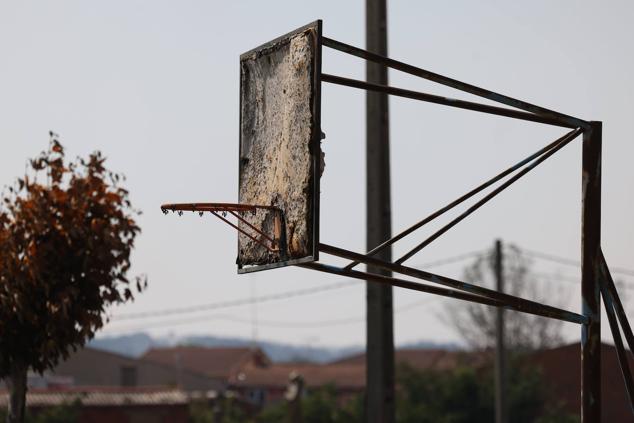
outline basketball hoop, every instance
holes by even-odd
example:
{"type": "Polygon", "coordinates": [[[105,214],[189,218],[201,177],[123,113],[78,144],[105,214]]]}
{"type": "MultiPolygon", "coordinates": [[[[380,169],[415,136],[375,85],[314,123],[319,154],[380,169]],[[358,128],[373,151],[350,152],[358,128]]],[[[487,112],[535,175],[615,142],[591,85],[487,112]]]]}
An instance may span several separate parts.
{"type": "Polygon", "coordinates": [[[500,94],[322,36],[322,21],[316,21],[240,55],[240,120],[238,174],[238,204],[216,203],[165,204],[160,207],[164,213],[189,211],[202,215],[208,211],[238,231],[238,274],[291,266],[457,299],[582,325],[582,420],[598,421],[600,416],[601,357],[600,306],[603,299],[630,403],[634,409],[634,384],[621,335],[622,330],[631,350],[634,350],[634,336],[601,250],[600,235],[601,213],[601,122],[590,122],[500,94]],[[359,253],[319,242],[320,179],[323,168],[321,118],[321,88],[323,82],[471,111],[573,129],[554,141],[365,253],[359,253]],[[582,268],[581,286],[583,307],[581,314],[408,266],[404,263],[580,135],[583,135],[582,268]],[[322,46],[363,59],[367,63],[396,70],[501,104],[505,107],[446,97],[322,73],[322,46]],[[483,194],[480,199],[396,260],[381,258],[378,253],[479,194],[483,194]],[[320,253],[350,261],[347,265],[332,265],[320,262],[320,253]],[[354,270],[358,264],[368,265],[367,271],[354,270]],[[232,215],[237,221],[229,221],[227,214],[232,215]]]}
{"type": "Polygon", "coordinates": [[[215,216],[255,242],[262,246],[272,253],[279,253],[282,228],[282,212],[279,208],[272,206],[256,205],[232,203],[176,203],[161,205],[161,210],[165,215],[172,211],[180,216],[186,211],[197,213],[202,217],[205,212],[208,212],[215,216]],[[245,219],[245,215],[249,214],[255,215],[259,210],[264,210],[274,213],[274,227],[272,235],[268,235],[245,219]],[[227,213],[233,216],[238,220],[237,224],[232,222],[227,218],[227,213]]]}

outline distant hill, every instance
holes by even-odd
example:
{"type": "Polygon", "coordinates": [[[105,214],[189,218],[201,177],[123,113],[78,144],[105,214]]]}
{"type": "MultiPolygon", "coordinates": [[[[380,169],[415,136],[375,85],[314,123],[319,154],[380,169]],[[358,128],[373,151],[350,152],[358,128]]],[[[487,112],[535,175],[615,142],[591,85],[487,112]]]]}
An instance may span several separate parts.
{"type": "MultiPolygon", "coordinates": [[[[179,345],[187,345],[213,347],[227,347],[248,346],[252,345],[252,341],[244,338],[237,338],[210,336],[186,336],[177,338],[171,337],[152,337],[145,333],[141,332],[128,335],[95,338],[89,343],[91,347],[121,354],[132,357],[139,357],[150,348],[155,347],[179,345]]],[[[363,346],[356,346],[332,348],[305,346],[268,341],[259,341],[258,346],[275,362],[301,361],[322,363],[337,360],[363,351],[363,346]]],[[[456,344],[438,343],[426,341],[422,341],[399,346],[403,348],[418,348],[422,349],[433,348],[454,349],[458,348],[456,344]]]]}

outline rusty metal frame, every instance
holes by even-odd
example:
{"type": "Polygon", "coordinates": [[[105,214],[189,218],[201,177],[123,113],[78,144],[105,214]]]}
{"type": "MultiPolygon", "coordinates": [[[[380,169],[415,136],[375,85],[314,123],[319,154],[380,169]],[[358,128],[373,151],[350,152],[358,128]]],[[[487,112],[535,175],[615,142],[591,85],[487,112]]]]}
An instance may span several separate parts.
{"type": "MultiPolygon", "coordinates": [[[[322,82],[382,93],[457,108],[572,129],[561,137],[478,186],[364,254],[354,252],[319,242],[319,178],[313,181],[314,197],[313,223],[315,228],[313,257],[258,266],[253,270],[265,270],[289,265],[403,288],[560,320],[581,325],[581,422],[599,422],[601,418],[601,329],[600,301],[602,296],[607,312],[608,318],[631,407],[634,415],[634,385],[619,325],[630,348],[630,352],[634,354],[634,336],[601,249],[600,242],[601,202],[601,153],[602,131],[601,122],[587,121],[450,78],[322,36],[322,22],[316,21],[291,33],[295,33],[309,27],[317,27],[317,61],[314,72],[315,111],[320,115],[322,82]],[[577,138],[581,134],[583,139],[582,180],[582,243],[581,314],[576,313],[407,266],[403,263],[456,225],[522,177],[577,138]],[[394,87],[374,84],[320,72],[323,46],[477,96],[507,106],[501,107],[450,98],[394,87]],[[500,181],[498,186],[436,232],[394,262],[374,258],[375,254],[409,235],[440,216],[500,181]],[[317,262],[319,252],[350,260],[346,266],[340,267],[317,262]],[[399,278],[354,270],[358,264],[366,264],[375,269],[388,270],[403,276],[399,278]]],[[[249,234],[217,213],[227,211],[239,219],[245,208],[257,208],[262,206],[223,204],[219,210],[218,203],[201,204],[169,204],[161,206],[162,210],[203,212],[208,211],[250,237],[273,252],[279,233],[272,237],[249,225],[255,234],[249,234]]],[[[318,152],[321,135],[319,115],[313,128],[313,147],[318,152]]],[[[239,269],[239,273],[246,273],[249,269],[239,269]]]]}
{"type": "Polygon", "coordinates": [[[334,40],[322,37],[323,46],[499,103],[508,107],[501,107],[444,97],[395,87],[380,85],[329,74],[320,75],[323,82],[402,97],[446,106],[572,129],[572,130],[533,154],[495,176],[366,253],[362,254],[321,243],[319,249],[323,253],[351,260],[346,266],[339,267],[320,263],[305,263],[300,266],[308,269],[380,283],[433,294],[581,324],[581,381],[581,422],[599,422],[601,418],[601,340],[600,297],[605,304],[618,358],[634,415],[634,384],[626,357],[626,353],[619,329],[620,323],[631,352],[634,346],[634,336],[600,248],[601,193],[601,122],[590,122],[453,79],[334,40]],[[582,276],[581,280],[582,314],[575,313],[403,265],[404,262],[416,254],[547,159],[579,136],[583,138],[582,204],[582,276]],[[375,254],[402,239],[472,197],[499,182],[498,186],[456,217],[398,259],[390,262],[375,258],[375,254]],[[359,264],[363,264],[445,287],[440,287],[410,280],[353,270],[359,264]]]}

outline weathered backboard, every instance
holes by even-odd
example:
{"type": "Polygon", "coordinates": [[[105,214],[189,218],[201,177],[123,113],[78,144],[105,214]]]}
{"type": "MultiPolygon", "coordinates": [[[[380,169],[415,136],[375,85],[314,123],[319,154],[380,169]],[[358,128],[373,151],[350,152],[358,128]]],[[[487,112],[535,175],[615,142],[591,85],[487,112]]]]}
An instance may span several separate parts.
{"type": "MultiPolygon", "coordinates": [[[[238,272],[243,273],[318,260],[319,184],[321,161],[320,145],[321,137],[320,123],[321,21],[316,21],[241,55],[240,60],[240,135],[239,158],[239,203],[278,207],[282,213],[279,252],[272,253],[242,233],[238,238],[238,272]]],[[[275,233],[275,211],[260,209],[255,213],[244,216],[248,223],[268,234],[275,233]]]]}

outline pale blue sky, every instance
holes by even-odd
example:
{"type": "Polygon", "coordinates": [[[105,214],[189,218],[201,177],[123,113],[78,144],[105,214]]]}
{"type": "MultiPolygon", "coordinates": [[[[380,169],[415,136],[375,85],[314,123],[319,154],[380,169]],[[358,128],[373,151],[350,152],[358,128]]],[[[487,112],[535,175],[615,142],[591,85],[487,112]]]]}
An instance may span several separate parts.
{"type": "MultiPolygon", "coordinates": [[[[117,314],[202,304],[330,284],[338,278],[299,269],[285,269],[241,277],[235,274],[235,233],[211,218],[162,216],[159,204],[180,201],[237,201],[238,59],[240,53],[316,19],[324,19],[324,35],[355,45],[364,46],[364,1],[249,1],[113,1],[103,2],[0,2],[0,185],[8,184],[24,170],[25,160],[46,147],[49,129],[59,133],[70,155],[85,155],[98,148],[104,152],[112,169],[126,173],[134,204],[145,212],[139,221],[143,230],[134,255],[134,272],[148,273],[150,288],[134,303],[113,311],[114,320],[103,332],[112,334],[144,326],[147,321],[116,321],[117,314]]],[[[634,114],[633,4],[627,1],[439,2],[394,1],[389,4],[389,50],[392,57],[475,84],[589,120],[604,121],[603,190],[603,248],[613,266],[634,267],[633,183],[634,179],[632,121],[634,114]]],[[[395,98],[391,102],[393,226],[397,231],[562,134],[564,130],[395,98]]],[[[577,259],[580,248],[580,142],[575,142],[411,261],[413,265],[488,247],[496,236],[530,248],[577,259]]],[[[327,167],[322,182],[322,241],[360,251],[364,248],[364,95],[352,89],[324,85],[322,107],[327,167]]],[[[259,320],[304,322],[361,317],[364,313],[364,288],[359,285],[321,294],[259,305],[257,311],[259,320]]],[[[436,318],[444,302],[437,297],[395,316],[395,331],[397,343],[421,340],[456,341],[456,335],[436,318]]],[[[307,328],[258,327],[259,338],[317,345],[363,344],[365,337],[363,321],[343,325],[307,328]]],[[[250,337],[251,326],[237,320],[252,318],[249,306],[222,310],[231,320],[206,318],[211,312],[178,317],[198,321],[177,325],[161,324],[170,318],[147,320],[153,334],[203,333],[250,337]]],[[[323,72],[359,78],[364,76],[363,62],[326,49],[323,72]]],[[[452,90],[391,72],[392,85],[471,99],[452,90]]],[[[396,308],[429,298],[422,294],[396,290],[396,308]]],[[[562,285],[570,309],[579,310],[578,290],[572,285],[562,285]]],[[[540,270],[574,275],[573,269],[545,266],[540,270]]],[[[459,277],[461,266],[448,266],[437,271],[459,277]]],[[[400,252],[424,236],[424,232],[395,250],[400,252]]],[[[579,332],[572,324],[565,332],[572,340],[579,332]]]]}

